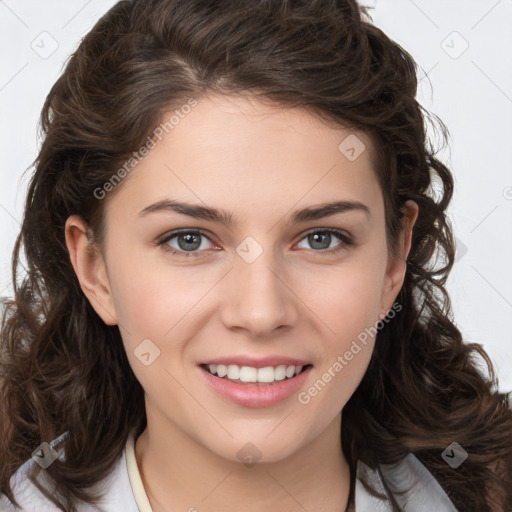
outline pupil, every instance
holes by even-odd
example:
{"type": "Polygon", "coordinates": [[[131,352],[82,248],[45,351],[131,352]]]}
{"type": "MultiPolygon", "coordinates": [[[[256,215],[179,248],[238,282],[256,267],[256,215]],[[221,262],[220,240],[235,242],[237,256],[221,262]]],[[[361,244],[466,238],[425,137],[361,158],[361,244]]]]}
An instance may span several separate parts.
{"type": "Polygon", "coordinates": [[[199,236],[200,235],[191,233],[188,233],[177,238],[179,243],[180,249],[185,250],[190,250],[197,249],[200,245],[199,236]],[[183,240],[185,240],[185,244],[180,243],[183,240]],[[188,244],[192,244],[192,247],[186,245],[188,244]],[[194,242],[193,240],[195,237],[196,241],[194,242]]]}
{"type": "Polygon", "coordinates": [[[310,236],[310,242],[313,248],[324,249],[328,248],[330,244],[330,239],[331,235],[328,233],[315,233],[311,235],[310,236]],[[318,242],[318,237],[323,237],[323,239],[324,243],[327,239],[327,244],[322,247],[315,247],[315,245],[314,244],[318,242]]]}

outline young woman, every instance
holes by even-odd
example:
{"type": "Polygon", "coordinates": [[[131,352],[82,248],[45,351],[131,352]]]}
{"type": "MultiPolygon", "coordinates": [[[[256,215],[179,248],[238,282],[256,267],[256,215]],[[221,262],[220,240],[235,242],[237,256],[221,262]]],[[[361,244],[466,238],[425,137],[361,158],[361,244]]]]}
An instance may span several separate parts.
{"type": "Polygon", "coordinates": [[[5,306],[1,337],[0,510],[129,511],[375,511],[512,511],[512,412],[498,396],[492,366],[480,345],[465,344],[451,317],[450,302],[444,287],[454,259],[453,235],[445,213],[453,191],[452,175],[431,150],[423,122],[429,119],[415,99],[417,83],[414,60],[371,23],[364,21],[355,0],[273,1],[125,0],[115,5],[86,36],[48,96],[41,116],[45,135],[27,197],[23,224],[14,253],[15,297],[5,306]],[[26,274],[17,274],[24,250],[26,274]]]}

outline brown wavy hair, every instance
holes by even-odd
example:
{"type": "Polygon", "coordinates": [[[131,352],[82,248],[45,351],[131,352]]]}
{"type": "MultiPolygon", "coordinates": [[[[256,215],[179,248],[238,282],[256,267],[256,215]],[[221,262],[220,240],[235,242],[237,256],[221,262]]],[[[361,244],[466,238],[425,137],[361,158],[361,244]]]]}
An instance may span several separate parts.
{"type": "MultiPolygon", "coordinates": [[[[453,193],[453,178],[448,168],[439,160],[427,134],[427,122],[447,140],[447,128],[416,101],[417,65],[409,54],[366,19],[355,0],[126,0],[118,2],[86,35],[48,95],[40,116],[44,137],[28,190],[22,226],[13,254],[14,299],[5,302],[0,343],[0,449],[0,490],[15,504],[9,479],[40,443],[70,432],[62,442],[67,459],[58,459],[44,471],[55,481],[57,495],[44,494],[63,510],[74,512],[80,500],[93,504],[98,497],[89,488],[107,476],[122,453],[131,429],[140,434],[146,425],[143,391],[128,362],[118,327],[105,325],[81,291],[65,245],[64,226],[69,215],[78,214],[89,224],[95,242],[102,244],[104,203],[93,194],[151,136],[163,113],[184,103],[184,99],[212,92],[228,95],[245,93],[284,107],[298,106],[335,125],[360,129],[372,138],[379,156],[375,169],[384,197],[388,244],[394,250],[400,230],[401,208],[409,198],[419,205],[404,284],[397,298],[404,310],[379,331],[372,359],[363,380],[342,411],[341,443],[351,469],[352,484],[349,505],[353,504],[356,462],[360,460],[377,471],[412,452],[429,469],[460,511],[512,510],[512,412],[497,395],[497,383],[490,360],[480,345],[465,343],[454,323],[445,284],[454,261],[454,239],[446,211],[453,193]],[[464,447],[470,456],[456,471],[443,461],[440,453],[454,440],[464,447]],[[24,252],[26,270],[18,271],[24,252]]],[[[386,484],[387,498],[395,511],[402,510],[386,484]]]]}

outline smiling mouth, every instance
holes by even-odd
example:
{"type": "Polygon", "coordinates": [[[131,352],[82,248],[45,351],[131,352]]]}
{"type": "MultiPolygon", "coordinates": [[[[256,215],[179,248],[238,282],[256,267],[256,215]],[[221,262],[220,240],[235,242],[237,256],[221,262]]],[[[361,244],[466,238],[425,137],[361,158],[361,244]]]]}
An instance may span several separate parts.
{"type": "Polygon", "coordinates": [[[217,378],[235,383],[247,385],[269,386],[279,382],[293,379],[313,366],[309,364],[303,366],[281,365],[274,367],[256,368],[247,366],[229,365],[213,365],[202,364],[199,366],[212,375],[217,378]]]}

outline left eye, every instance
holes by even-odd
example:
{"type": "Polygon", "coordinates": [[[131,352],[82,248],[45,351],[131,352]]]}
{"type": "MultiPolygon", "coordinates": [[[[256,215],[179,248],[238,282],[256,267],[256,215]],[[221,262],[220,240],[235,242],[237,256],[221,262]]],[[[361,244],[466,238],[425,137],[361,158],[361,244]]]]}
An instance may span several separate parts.
{"type": "Polygon", "coordinates": [[[313,249],[320,251],[333,252],[339,250],[345,246],[350,245],[351,241],[345,234],[336,230],[317,230],[306,235],[302,240],[306,240],[313,246],[313,249]],[[335,246],[336,247],[331,247],[332,238],[338,238],[342,243],[335,246]],[[314,247],[317,243],[321,247],[314,247]]]}

